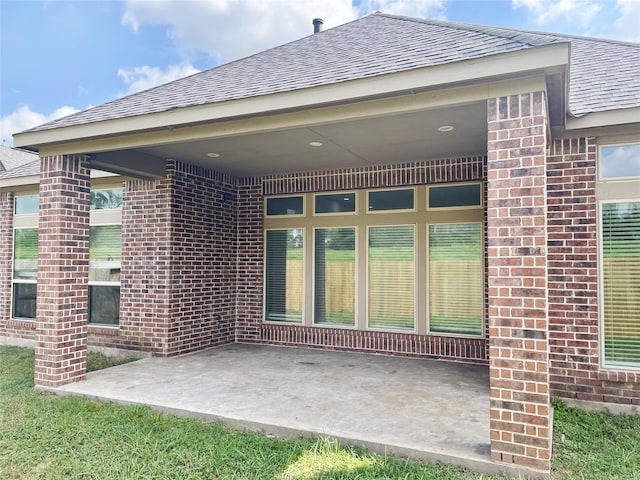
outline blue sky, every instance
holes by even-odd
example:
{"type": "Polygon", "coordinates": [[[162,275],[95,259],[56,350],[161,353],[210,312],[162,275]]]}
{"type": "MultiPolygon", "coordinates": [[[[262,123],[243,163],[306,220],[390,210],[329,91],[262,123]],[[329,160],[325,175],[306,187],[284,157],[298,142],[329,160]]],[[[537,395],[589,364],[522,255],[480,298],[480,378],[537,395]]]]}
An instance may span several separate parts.
{"type": "Polygon", "coordinates": [[[78,0],[0,0],[0,140],[12,146],[11,134],[86,108],[291,41],[312,33],[312,18],[323,17],[325,30],[377,10],[394,14],[609,38],[640,43],[640,0],[253,0],[78,0]]]}

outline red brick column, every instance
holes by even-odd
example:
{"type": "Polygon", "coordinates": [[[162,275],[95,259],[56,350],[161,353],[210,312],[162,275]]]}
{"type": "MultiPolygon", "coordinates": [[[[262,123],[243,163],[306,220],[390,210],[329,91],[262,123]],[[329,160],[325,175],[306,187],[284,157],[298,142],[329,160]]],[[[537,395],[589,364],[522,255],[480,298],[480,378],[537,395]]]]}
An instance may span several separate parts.
{"type": "Polygon", "coordinates": [[[487,177],[488,286],[490,351],[491,421],[491,452],[493,461],[547,472],[550,468],[551,440],[552,436],[549,385],[548,314],[546,200],[546,163],[547,119],[545,93],[538,92],[488,100],[488,160],[487,177]]]}
{"type": "Polygon", "coordinates": [[[11,298],[11,281],[13,273],[12,262],[13,228],[13,202],[14,196],[12,192],[0,192],[0,218],[2,218],[2,222],[0,222],[0,336],[4,329],[4,322],[10,319],[11,314],[10,310],[11,298]]]}
{"type": "Polygon", "coordinates": [[[86,368],[89,240],[89,202],[90,184],[88,160],[85,156],[64,156],[42,157],[40,183],[39,242],[37,302],[37,340],[35,364],[35,386],[54,387],[84,379],[86,368]]]}

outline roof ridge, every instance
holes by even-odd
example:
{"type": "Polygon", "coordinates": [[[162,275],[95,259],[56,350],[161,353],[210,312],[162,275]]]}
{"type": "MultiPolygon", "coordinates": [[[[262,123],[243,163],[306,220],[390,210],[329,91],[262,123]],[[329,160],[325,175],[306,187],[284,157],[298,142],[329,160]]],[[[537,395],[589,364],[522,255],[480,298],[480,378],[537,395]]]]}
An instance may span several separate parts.
{"type": "MultiPolygon", "coordinates": [[[[583,35],[567,34],[510,27],[484,25],[460,22],[455,22],[447,20],[442,20],[404,16],[384,13],[385,12],[376,12],[373,14],[391,18],[443,26],[475,31],[487,34],[492,36],[491,30],[499,30],[516,33],[522,33],[544,37],[555,37],[559,40],[564,39],[570,39],[596,41],[606,43],[618,44],[635,47],[640,47],[639,43],[624,41],[615,39],[587,36],[583,35]]],[[[515,38],[509,37],[510,41],[515,38]]]]}

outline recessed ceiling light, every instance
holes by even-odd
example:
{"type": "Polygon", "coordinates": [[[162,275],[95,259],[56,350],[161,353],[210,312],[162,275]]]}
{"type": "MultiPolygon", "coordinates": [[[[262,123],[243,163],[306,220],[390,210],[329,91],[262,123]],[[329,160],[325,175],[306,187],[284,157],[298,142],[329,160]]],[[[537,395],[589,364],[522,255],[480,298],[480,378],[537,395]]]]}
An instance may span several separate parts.
{"type": "Polygon", "coordinates": [[[308,143],[310,144],[309,145],[313,147],[319,147],[323,146],[323,143],[321,142],[316,141],[312,141],[308,143]]]}
{"type": "Polygon", "coordinates": [[[219,153],[211,152],[206,154],[208,155],[207,156],[212,158],[216,158],[220,157],[220,155],[219,153]]]}
{"type": "Polygon", "coordinates": [[[455,127],[450,125],[443,125],[438,128],[438,131],[443,132],[449,132],[453,130],[454,130],[455,127]]]}

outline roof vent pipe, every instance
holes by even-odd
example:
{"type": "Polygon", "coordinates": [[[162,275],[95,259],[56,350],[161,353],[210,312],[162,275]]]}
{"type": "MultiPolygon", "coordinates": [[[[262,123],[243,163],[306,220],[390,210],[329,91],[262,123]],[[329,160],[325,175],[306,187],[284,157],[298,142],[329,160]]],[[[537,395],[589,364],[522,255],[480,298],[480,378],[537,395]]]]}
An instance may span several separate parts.
{"type": "Polygon", "coordinates": [[[312,21],[314,28],[314,34],[320,32],[322,28],[323,20],[320,18],[316,18],[312,21]]]}

